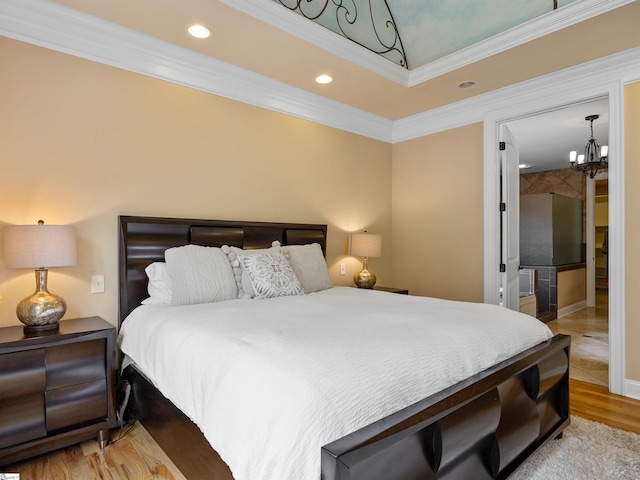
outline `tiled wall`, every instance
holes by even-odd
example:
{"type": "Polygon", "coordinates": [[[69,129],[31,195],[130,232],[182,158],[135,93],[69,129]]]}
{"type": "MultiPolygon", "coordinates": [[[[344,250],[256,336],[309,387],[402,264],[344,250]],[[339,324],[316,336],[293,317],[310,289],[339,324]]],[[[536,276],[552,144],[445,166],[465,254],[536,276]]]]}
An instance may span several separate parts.
{"type": "Polygon", "coordinates": [[[520,173],[520,194],[523,195],[543,193],[557,193],[572,198],[580,199],[584,201],[586,197],[586,188],[585,175],[570,168],[564,169],[530,173],[520,173]]]}
{"type": "Polygon", "coordinates": [[[557,268],[554,266],[537,266],[538,291],[538,318],[544,321],[549,321],[557,318],[557,268]]]}
{"type": "MultiPolygon", "coordinates": [[[[557,193],[572,198],[578,199],[583,201],[583,225],[586,225],[586,179],[585,175],[570,168],[555,170],[520,174],[520,195],[524,195],[544,193],[557,193]]],[[[583,231],[583,239],[586,237],[583,231]]]]}

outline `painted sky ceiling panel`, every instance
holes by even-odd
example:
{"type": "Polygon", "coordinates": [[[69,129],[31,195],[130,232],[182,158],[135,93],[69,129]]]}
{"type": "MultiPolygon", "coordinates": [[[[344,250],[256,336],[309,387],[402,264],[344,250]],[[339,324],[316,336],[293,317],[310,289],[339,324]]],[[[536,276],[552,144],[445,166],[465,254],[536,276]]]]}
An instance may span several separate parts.
{"type": "Polygon", "coordinates": [[[375,52],[405,68],[414,69],[450,54],[574,2],[579,0],[280,0],[273,0],[301,15],[375,52]]]}

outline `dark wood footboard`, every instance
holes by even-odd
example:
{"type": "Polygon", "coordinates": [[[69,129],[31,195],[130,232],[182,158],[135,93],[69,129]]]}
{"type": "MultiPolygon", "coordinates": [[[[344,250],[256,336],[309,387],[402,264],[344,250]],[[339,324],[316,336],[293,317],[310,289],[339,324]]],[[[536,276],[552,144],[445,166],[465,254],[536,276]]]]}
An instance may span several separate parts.
{"type": "Polygon", "coordinates": [[[505,479],[533,453],[551,439],[556,438],[569,423],[569,362],[570,336],[558,335],[546,343],[528,350],[502,363],[362,429],[327,445],[322,450],[322,480],[377,480],[440,479],[505,479]]]}

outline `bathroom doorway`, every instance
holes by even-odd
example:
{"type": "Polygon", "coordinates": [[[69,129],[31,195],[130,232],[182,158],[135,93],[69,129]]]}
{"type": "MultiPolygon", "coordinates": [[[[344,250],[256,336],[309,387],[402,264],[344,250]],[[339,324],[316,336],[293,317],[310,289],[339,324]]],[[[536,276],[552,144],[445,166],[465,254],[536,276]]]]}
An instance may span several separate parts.
{"type": "MultiPolygon", "coordinates": [[[[577,215],[582,215],[582,233],[575,247],[582,248],[581,254],[573,255],[569,263],[534,266],[521,263],[528,270],[536,270],[536,316],[547,324],[554,332],[572,335],[571,377],[604,386],[609,386],[609,352],[608,257],[604,253],[602,247],[608,227],[608,178],[592,180],[569,167],[569,150],[582,150],[589,137],[589,123],[584,120],[588,115],[599,114],[599,122],[594,122],[594,136],[602,146],[608,143],[609,127],[608,117],[609,109],[608,98],[606,97],[556,109],[506,123],[517,138],[520,154],[520,186],[521,204],[526,204],[539,195],[544,203],[548,197],[565,202],[581,202],[577,215]],[[529,196],[524,203],[523,196],[529,196]]],[[[531,233],[524,235],[520,235],[530,239],[531,233]]]]}

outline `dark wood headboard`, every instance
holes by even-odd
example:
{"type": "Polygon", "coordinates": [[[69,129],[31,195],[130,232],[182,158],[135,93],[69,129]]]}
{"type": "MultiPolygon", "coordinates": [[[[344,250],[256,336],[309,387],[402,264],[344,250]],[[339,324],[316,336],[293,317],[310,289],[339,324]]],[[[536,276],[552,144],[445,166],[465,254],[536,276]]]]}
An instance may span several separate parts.
{"type": "Polygon", "coordinates": [[[270,247],[273,241],[277,240],[283,245],[298,245],[312,243],[319,243],[325,256],[327,226],[316,224],[253,222],[129,216],[119,216],[119,323],[123,321],[129,313],[147,297],[147,279],[144,269],[153,262],[164,261],[164,252],[169,248],[190,244],[217,247],[227,245],[250,249],[270,247]]]}

